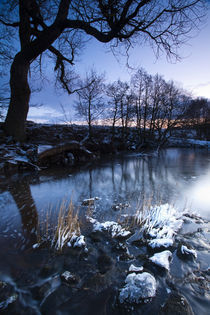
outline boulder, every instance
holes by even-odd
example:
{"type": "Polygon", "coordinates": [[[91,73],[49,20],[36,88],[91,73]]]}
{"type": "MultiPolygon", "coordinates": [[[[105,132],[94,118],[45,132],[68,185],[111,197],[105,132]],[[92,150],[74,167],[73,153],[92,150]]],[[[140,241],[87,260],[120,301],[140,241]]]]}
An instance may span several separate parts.
{"type": "Polygon", "coordinates": [[[156,295],[156,287],[157,287],[155,278],[149,273],[148,272],[144,272],[139,274],[133,273],[132,273],[127,276],[125,281],[126,285],[120,290],[119,299],[120,303],[137,303],[147,302],[156,295]]]}

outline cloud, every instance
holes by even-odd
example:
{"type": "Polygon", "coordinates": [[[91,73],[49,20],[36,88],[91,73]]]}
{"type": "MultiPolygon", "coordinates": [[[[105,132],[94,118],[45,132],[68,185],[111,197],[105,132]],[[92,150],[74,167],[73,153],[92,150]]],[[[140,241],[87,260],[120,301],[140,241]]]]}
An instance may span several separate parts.
{"type": "Polygon", "coordinates": [[[38,123],[61,123],[63,118],[63,117],[62,113],[50,107],[42,106],[44,107],[35,108],[37,107],[31,107],[29,111],[28,118],[28,120],[31,120],[38,123]]]}

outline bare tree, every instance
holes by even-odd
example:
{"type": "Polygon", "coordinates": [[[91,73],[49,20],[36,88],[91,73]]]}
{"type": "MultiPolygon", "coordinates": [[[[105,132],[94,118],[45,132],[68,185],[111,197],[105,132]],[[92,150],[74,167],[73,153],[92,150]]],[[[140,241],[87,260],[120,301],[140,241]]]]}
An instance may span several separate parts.
{"type": "Polygon", "coordinates": [[[119,89],[118,84],[119,86],[119,80],[105,86],[107,87],[106,88],[106,94],[108,97],[108,105],[106,109],[107,113],[106,115],[106,119],[112,124],[112,141],[114,138],[115,132],[115,128],[116,124],[120,119],[120,102],[119,89]]]}
{"type": "Polygon", "coordinates": [[[92,69],[88,74],[87,72],[85,78],[80,80],[78,89],[77,93],[78,99],[75,103],[74,107],[79,117],[84,119],[88,123],[89,129],[89,138],[93,137],[92,136],[92,124],[98,120],[101,116],[101,115],[104,110],[104,102],[102,94],[104,90],[104,74],[97,74],[95,70],[92,69]]]}
{"type": "MultiPolygon", "coordinates": [[[[83,34],[93,37],[103,43],[110,43],[116,46],[120,42],[125,43],[129,48],[131,41],[143,43],[147,40],[158,49],[164,49],[168,55],[175,54],[178,47],[187,37],[192,28],[196,27],[202,15],[202,4],[204,0],[185,0],[181,1],[173,0],[158,1],[154,0],[144,0],[140,1],[132,0],[44,0],[4,0],[0,8],[0,25],[3,33],[9,30],[19,44],[20,48],[13,58],[10,73],[10,86],[11,92],[10,103],[5,123],[5,129],[8,134],[21,141],[25,140],[25,123],[28,113],[31,90],[28,81],[28,76],[31,65],[37,59],[41,60],[42,54],[46,52],[56,57],[55,70],[59,72],[60,82],[70,94],[72,90],[64,65],[73,65],[75,53],[83,34]]],[[[1,47],[6,47],[5,38],[1,36],[1,47]]]]}

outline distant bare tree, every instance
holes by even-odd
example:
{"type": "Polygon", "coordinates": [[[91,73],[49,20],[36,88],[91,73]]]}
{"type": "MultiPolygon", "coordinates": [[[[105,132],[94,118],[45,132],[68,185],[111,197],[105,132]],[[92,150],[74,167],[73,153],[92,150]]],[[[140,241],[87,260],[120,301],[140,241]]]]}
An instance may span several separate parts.
{"type": "Polygon", "coordinates": [[[88,123],[89,129],[89,137],[92,138],[92,124],[98,120],[101,116],[104,110],[104,102],[103,98],[104,86],[104,81],[105,79],[103,74],[97,74],[95,70],[92,70],[86,74],[85,78],[80,80],[78,84],[78,92],[77,90],[78,99],[79,100],[75,101],[74,107],[76,112],[79,117],[84,119],[88,123]]]}
{"type": "Polygon", "coordinates": [[[111,121],[112,127],[112,138],[114,137],[115,133],[115,128],[116,124],[120,119],[120,100],[119,89],[118,87],[119,81],[116,81],[112,83],[107,85],[106,88],[106,94],[108,97],[108,105],[106,109],[107,113],[106,115],[106,119],[109,121],[111,121]]]}

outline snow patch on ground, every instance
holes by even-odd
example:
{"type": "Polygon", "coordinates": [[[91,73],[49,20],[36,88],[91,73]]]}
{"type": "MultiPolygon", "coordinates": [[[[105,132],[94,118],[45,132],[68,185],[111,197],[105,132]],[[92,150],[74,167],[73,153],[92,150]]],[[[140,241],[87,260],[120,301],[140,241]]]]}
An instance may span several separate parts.
{"type": "Polygon", "coordinates": [[[132,273],[127,276],[125,281],[126,285],[120,290],[119,299],[120,303],[135,303],[148,302],[150,298],[154,297],[156,293],[156,290],[157,286],[155,278],[149,273],[145,272],[139,274],[133,273],[132,273]]]}

